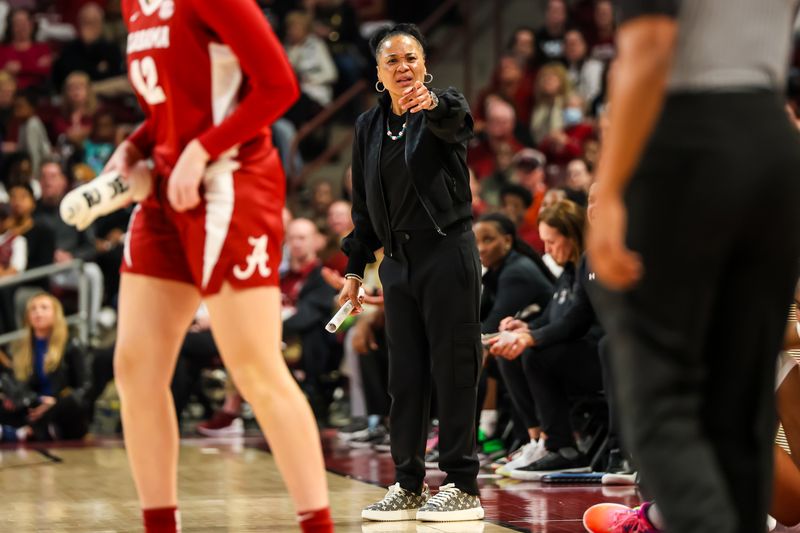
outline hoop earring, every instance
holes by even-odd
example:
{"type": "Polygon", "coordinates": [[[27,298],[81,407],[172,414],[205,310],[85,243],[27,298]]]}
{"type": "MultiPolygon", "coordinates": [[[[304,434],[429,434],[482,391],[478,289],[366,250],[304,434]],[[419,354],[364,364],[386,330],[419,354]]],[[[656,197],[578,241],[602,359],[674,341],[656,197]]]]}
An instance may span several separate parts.
{"type": "Polygon", "coordinates": [[[380,93],[384,92],[386,90],[385,86],[381,81],[377,81],[375,84],[375,90],[380,93]],[[382,88],[379,88],[379,83],[382,88]]]}
{"type": "Polygon", "coordinates": [[[433,79],[433,75],[430,73],[426,72],[424,79],[424,83],[427,84],[428,84],[432,83],[433,79]],[[429,76],[429,79],[426,78],[429,76]]]}

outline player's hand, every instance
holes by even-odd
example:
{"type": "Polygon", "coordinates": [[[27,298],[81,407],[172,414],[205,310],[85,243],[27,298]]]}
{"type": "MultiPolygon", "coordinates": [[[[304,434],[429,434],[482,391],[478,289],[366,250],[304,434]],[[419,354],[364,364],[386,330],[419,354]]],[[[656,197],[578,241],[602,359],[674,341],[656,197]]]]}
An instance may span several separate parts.
{"type": "Polygon", "coordinates": [[[423,110],[430,109],[433,105],[433,101],[429,90],[421,81],[416,81],[414,85],[406,89],[398,102],[403,111],[411,110],[411,113],[416,113],[423,110]]]}
{"type": "Polygon", "coordinates": [[[345,304],[348,300],[352,302],[354,307],[353,308],[352,314],[358,314],[362,312],[362,303],[359,297],[359,291],[361,284],[357,279],[349,278],[350,279],[345,279],[344,284],[340,292],[338,299],[338,305],[341,306],[345,304]]]}
{"type": "Polygon", "coordinates": [[[135,164],[143,159],[143,155],[134,144],[125,139],[117,148],[109,159],[104,168],[102,173],[113,172],[118,172],[124,176],[127,176],[130,170],[135,164]]]}
{"type": "Polygon", "coordinates": [[[598,278],[604,285],[613,290],[625,290],[631,288],[638,282],[642,275],[643,268],[640,256],[628,249],[625,243],[625,239],[627,224],[627,211],[620,194],[613,192],[604,192],[600,190],[597,194],[596,206],[594,213],[594,221],[590,227],[587,242],[587,250],[592,267],[598,278]]]}
{"type": "Polygon", "coordinates": [[[199,141],[193,140],[186,146],[173,169],[168,181],[167,192],[167,197],[172,207],[179,212],[187,211],[198,206],[201,200],[199,190],[209,159],[209,155],[199,141]]]}

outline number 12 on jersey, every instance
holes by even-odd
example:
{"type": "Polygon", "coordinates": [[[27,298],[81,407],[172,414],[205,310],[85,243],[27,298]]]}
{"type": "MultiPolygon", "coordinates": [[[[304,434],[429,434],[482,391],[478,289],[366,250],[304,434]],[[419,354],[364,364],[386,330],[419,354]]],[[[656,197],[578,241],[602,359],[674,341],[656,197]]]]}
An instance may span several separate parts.
{"type": "Polygon", "coordinates": [[[158,84],[158,73],[155,61],[151,56],[146,56],[140,60],[138,59],[132,61],[130,67],[131,68],[130,77],[135,89],[149,105],[157,105],[165,102],[166,98],[165,92],[158,84]]]}

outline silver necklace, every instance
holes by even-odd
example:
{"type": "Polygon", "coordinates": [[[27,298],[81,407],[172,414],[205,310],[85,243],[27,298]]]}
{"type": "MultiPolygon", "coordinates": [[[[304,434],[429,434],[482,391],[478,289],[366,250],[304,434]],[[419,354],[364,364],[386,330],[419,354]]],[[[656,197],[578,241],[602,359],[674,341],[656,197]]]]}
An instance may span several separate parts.
{"type": "Polygon", "coordinates": [[[390,129],[388,117],[387,120],[387,129],[386,133],[389,138],[393,141],[397,141],[403,137],[405,133],[408,119],[407,120],[407,115],[403,125],[401,131],[395,136],[390,129]]]}

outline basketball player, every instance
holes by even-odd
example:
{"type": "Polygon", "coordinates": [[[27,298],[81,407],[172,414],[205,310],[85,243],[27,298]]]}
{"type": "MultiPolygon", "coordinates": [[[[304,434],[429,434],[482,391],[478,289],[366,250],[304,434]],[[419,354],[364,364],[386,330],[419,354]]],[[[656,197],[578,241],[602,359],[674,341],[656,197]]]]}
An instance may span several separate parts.
{"type": "Polygon", "coordinates": [[[202,298],[208,306],[213,333],[238,389],[252,404],[292,498],[303,531],[332,532],[323,460],[316,425],[308,404],[287,369],[280,354],[280,299],[278,284],[285,179],[267,127],[297,99],[298,89],[284,51],[253,0],[181,0],[123,0],[123,16],[129,31],[127,46],[128,74],[147,119],[115,152],[105,170],[126,173],[139,161],[150,156],[154,163],[152,192],[133,212],[124,254],[115,363],[127,452],[142,509],[146,533],[172,533],[180,531],[177,498],[178,431],[169,385],[181,341],[202,298]],[[205,167],[216,160],[228,160],[232,171],[204,179],[205,167]]]}

